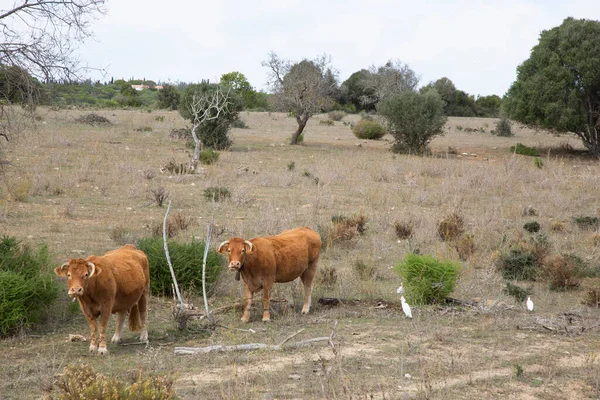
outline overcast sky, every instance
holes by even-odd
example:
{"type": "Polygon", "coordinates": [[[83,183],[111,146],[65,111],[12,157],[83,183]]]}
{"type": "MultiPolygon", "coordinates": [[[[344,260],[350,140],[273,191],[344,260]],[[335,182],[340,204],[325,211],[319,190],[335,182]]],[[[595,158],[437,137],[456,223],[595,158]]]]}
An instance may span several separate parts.
{"type": "Polygon", "coordinates": [[[326,53],[331,56],[333,66],[338,70],[340,83],[360,69],[381,65],[391,59],[406,62],[420,77],[420,86],[445,76],[451,79],[457,88],[476,95],[504,94],[516,77],[516,67],[528,57],[531,49],[537,42],[541,31],[557,26],[568,16],[600,20],[599,0],[513,0],[497,1],[475,0],[453,1],[361,1],[265,0],[255,1],[121,0],[108,2],[108,14],[94,23],[95,40],[88,40],[80,50],[81,56],[91,67],[107,67],[108,74],[105,79],[91,72],[90,77],[104,80],[125,78],[148,79],[165,82],[197,82],[203,79],[218,80],[222,74],[234,71],[242,72],[256,89],[266,89],[267,69],[260,65],[272,50],[282,58],[297,61],[326,53]]]}

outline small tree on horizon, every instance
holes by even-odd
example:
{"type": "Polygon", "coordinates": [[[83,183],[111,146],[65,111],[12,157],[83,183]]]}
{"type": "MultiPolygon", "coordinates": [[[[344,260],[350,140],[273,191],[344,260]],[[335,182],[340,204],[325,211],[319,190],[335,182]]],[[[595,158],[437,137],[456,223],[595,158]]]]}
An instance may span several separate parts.
{"type": "Polygon", "coordinates": [[[502,101],[510,118],[530,126],[539,127],[558,132],[573,132],[581,139],[585,147],[594,155],[600,158],[600,21],[576,19],[569,17],[559,26],[542,32],[537,45],[533,47],[529,58],[517,68],[517,78],[502,101]]]}
{"type": "MultiPolygon", "coordinates": [[[[312,60],[304,59],[297,63],[281,59],[276,53],[271,52],[267,61],[262,62],[263,66],[269,68],[269,85],[273,94],[270,99],[275,109],[293,114],[298,124],[298,128],[292,136],[290,144],[296,145],[310,117],[326,110],[334,103],[331,97],[332,91],[332,77],[336,77],[337,73],[330,67],[330,57],[325,55],[312,60]]],[[[338,83],[334,78],[333,82],[338,83]]]]}
{"type": "Polygon", "coordinates": [[[169,84],[165,84],[161,90],[159,90],[157,95],[158,101],[158,107],[161,109],[165,109],[178,110],[180,102],[181,95],[178,89],[173,85],[169,84]]]}

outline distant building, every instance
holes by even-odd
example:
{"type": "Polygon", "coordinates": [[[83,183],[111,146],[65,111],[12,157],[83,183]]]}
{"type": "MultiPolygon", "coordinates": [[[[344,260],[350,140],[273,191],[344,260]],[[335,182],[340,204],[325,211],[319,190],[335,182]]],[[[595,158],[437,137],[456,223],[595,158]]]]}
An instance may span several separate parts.
{"type": "Polygon", "coordinates": [[[149,89],[151,88],[159,90],[163,89],[163,86],[161,85],[157,85],[152,87],[148,85],[142,84],[140,85],[131,85],[132,88],[138,91],[141,91],[145,89],[149,89]]]}

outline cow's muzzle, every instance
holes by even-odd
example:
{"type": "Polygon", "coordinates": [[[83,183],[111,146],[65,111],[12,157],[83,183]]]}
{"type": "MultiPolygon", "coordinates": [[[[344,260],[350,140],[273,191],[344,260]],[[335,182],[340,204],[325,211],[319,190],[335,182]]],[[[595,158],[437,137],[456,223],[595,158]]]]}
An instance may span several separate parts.
{"type": "Polygon", "coordinates": [[[75,299],[83,295],[83,288],[81,287],[77,288],[73,288],[69,289],[68,294],[71,298],[75,299]]]}
{"type": "Polygon", "coordinates": [[[231,261],[228,266],[228,269],[231,271],[238,271],[241,267],[242,266],[241,262],[237,261],[231,261]]]}

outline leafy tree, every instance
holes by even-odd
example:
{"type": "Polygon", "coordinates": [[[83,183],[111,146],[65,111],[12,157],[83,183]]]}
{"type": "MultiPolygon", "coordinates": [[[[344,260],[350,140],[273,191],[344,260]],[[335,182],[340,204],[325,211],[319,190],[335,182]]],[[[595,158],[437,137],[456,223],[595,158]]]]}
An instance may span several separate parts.
{"type": "Polygon", "coordinates": [[[368,80],[370,73],[367,69],[362,69],[354,73],[345,81],[342,83],[341,88],[342,103],[348,103],[352,104],[359,110],[373,111],[376,107],[372,104],[363,104],[362,99],[374,96],[374,89],[366,86],[365,82],[368,80]]]}
{"type": "Polygon", "coordinates": [[[503,102],[510,118],[525,124],[560,132],[573,132],[580,137],[584,145],[591,153],[600,158],[600,21],[566,18],[560,26],[542,32],[537,45],[533,47],[530,57],[517,68],[517,79],[511,86],[503,102]]]}
{"type": "Polygon", "coordinates": [[[192,137],[196,131],[198,140],[195,152],[199,152],[205,147],[210,147],[216,150],[224,150],[231,146],[232,142],[228,135],[231,124],[238,119],[239,112],[243,107],[241,98],[230,88],[205,82],[190,85],[183,91],[179,111],[182,117],[192,123],[193,130],[192,137]]]}
{"type": "MultiPolygon", "coordinates": [[[[15,65],[11,66],[0,65],[0,99],[10,104],[20,104],[33,110],[40,101],[41,93],[41,85],[38,80],[30,75],[28,71],[21,67],[15,65]]],[[[0,135],[5,135],[1,131],[0,135]]]]}
{"type": "Polygon", "coordinates": [[[499,117],[502,104],[502,100],[499,96],[495,95],[491,95],[487,96],[482,96],[478,97],[475,103],[477,110],[477,115],[483,117],[499,117]]]}
{"type": "Polygon", "coordinates": [[[245,76],[241,72],[234,71],[221,76],[220,85],[232,88],[242,100],[244,109],[268,109],[268,104],[265,93],[255,91],[254,89],[245,76]]]}
{"type": "Polygon", "coordinates": [[[125,82],[118,85],[119,89],[119,94],[115,96],[115,100],[120,106],[136,107],[141,105],[140,95],[139,95],[138,91],[131,87],[131,85],[129,82],[125,82]]]}
{"type": "Polygon", "coordinates": [[[176,110],[179,108],[180,98],[181,96],[179,90],[174,86],[169,84],[165,84],[162,89],[158,91],[158,107],[162,109],[167,109],[176,110]]]}
{"type": "Polygon", "coordinates": [[[423,93],[410,90],[400,92],[379,102],[377,106],[377,112],[387,120],[388,132],[396,139],[392,146],[392,151],[398,153],[409,153],[422,154],[427,152],[429,142],[437,135],[441,135],[447,118],[444,114],[444,102],[436,90],[431,89],[423,93]]]}
{"type": "Polygon", "coordinates": [[[477,111],[474,98],[463,91],[456,89],[455,85],[450,79],[443,77],[434,82],[431,82],[427,85],[421,88],[420,91],[424,92],[432,88],[438,92],[445,103],[444,112],[447,116],[457,116],[468,117],[477,116],[477,111]]]}
{"type": "Polygon", "coordinates": [[[385,64],[378,67],[372,66],[369,70],[369,74],[364,77],[362,84],[364,87],[364,92],[360,99],[365,108],[370,109],[374,108],[380,101],[384,99],[406,91],[412,91],[416,90],[419,79],[415,72],[407,65],[398,60],[394,61],[390,60],[385,64]]]}
{"type": "Polygon", "coordinates": [[[333,103],[331,96],[332,86],[331,77],[326,79],[329,70],[331,75],[335,75],[332,69],[328,67],[330,63],[330,58],[324,55],[313,60],[304,59],[296,63],[280,59],[278,55],[270,52],[268,60],[261,64],[269,69],[269,82],[272,92],[271,99],[275,109],[292,113],[296,119],[298,127],[291,140],[292,145],[298,144],[298,140],[311,116],[329,109],[333,103]]]}

